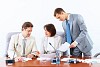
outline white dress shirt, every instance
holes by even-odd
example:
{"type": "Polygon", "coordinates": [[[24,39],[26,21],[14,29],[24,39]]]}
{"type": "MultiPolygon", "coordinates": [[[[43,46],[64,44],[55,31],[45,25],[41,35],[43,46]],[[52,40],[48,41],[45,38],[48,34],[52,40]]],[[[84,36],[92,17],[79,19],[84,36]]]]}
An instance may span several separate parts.
{"type": "Polygon", "coordinates": [[[45,37],[42,39],[42,43],[41,43],[41,51],[40,52],[42,55],[45,51],[47,52],[47,51],[50,51],[48,53],[52,53],[52,52],[55,52],[54,48],[56,49],[58,49],[61,45],[62,44],[62,39],[61,36],[56,35],[52,37],[45,37]],[[52,44],[52,46],[49,43],[51,43],[52,44]],[[52,46],[54,46],[52,47],[52,46]],[[53,47],[55,47],[53,48],[53,47]]]}

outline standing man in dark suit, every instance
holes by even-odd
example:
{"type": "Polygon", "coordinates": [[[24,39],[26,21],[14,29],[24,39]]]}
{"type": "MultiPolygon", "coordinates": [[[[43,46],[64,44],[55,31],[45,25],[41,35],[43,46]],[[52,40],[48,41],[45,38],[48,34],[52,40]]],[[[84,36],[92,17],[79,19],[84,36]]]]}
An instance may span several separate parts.
{"type": "Polygon", "coordinates": [[[82,52],[85,58],[86,57],[90,57],[91,55],[91,51],[93,43],[88,34],[87,29],[82,16],[78,14],[73,14],[67,13],[61,8],[56,8],[54,12],[54,17],[55,17],[61,21],[63,21],[62,26],[64,30],[65,34],[65,38],[66,42],[67,42],[71,45],[69,46],[70,50],[70,54],[73,56],[78,56],[76,57],[81,56],[82,56],[82,52]]]}

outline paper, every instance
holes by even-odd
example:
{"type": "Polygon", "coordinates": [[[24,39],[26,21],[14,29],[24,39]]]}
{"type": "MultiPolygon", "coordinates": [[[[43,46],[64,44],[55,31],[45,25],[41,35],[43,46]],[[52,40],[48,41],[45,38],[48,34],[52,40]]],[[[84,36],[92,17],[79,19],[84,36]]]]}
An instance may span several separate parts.
{"type": "Polygon", "coordinates": [[[17,58],[15,59],[15,63],[16,62],[20,61],[25,62],[29,60],[33,60],[31,58],[21,57],[20,60],[17,58]]]}
{"type": "Polygon", "coordinates": [[[60,60],[62,61],[67,61],[71,58],[64,58],[62,59],[60,60]]]}
{"type": "Polygon", "coordinates": [[[38,60],[50,60],[55,57],[55,53],[51,53],[49,54],[42,54],[39,56],[40,57],[36,59],[38,60]]]}
{"type": "Polygon", "coordinates": [[[33,60],[31,58],[25,58],[23,59],[24,61],[33,60]]]}
{"type": "Polygon", "coordinates": [[[42,61],[47,60],[51,60],[51,58],[37,58],[37,60],[44,60],[42,61]]]}
{"type": "MultiPolygon", "coordinates": [[[[100,63],[100,59],[84,59],[86,60],[81,59],[77,59],[78,61],[84,63],[100,63]]],[[[72,60],[77,60],[75,59],[77,58],[65,58],[61,59],[61,61],[65,61],[72,60]]]]}
{"type": "MultiPolygon", "coordinates": [[[[61,60],[61,61],[65,61],[72,60],[76,60],[76,58],[64,58],[62,59],[61,60]]],[[[77,60],[79,60],[78,58],[77,60]]]]}
{"type": "Polygon", "coordinates": [[[82,62],[85,63],[100,63],[100,59],[86,59],[82,62]]]}
{"type": "Polygon", "coordinates": [[[63,52],[68,51],[66,50],[70,50],[69,49],[70,44],[66,42],[65,43],[61,45],[58,49],[59,50],[63,52]]]}

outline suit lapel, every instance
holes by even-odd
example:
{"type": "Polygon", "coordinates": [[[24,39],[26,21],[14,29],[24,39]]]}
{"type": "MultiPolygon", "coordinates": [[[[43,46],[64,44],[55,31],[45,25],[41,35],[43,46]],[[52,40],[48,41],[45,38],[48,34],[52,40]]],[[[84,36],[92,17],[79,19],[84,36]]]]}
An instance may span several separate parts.
{"type": "Polygon", "coordinates": [[[22,53],[23,47],[22,41],[19,37],[18,43],[17,41],[18,45],[17,47],[18,51],[18,52],[22,53]]]}
{"type": "Polygon", "coordinates": [[[62,21],[62,25],[65,32],[66,30],[66,19],[63,23],[62,21]]]}
{"type": "Polygon", "coordinates": [[[72,14],[70,14],[70,17],[68,22],[70,25],[70,29],[72,35],[72,31],[73,19],[72,14]]]}

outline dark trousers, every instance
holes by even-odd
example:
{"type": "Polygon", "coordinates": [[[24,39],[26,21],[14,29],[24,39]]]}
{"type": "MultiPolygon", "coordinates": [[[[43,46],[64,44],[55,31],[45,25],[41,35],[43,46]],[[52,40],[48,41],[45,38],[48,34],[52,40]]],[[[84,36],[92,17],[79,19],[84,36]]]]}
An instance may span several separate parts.
{"type": "Polygon", "coordinates": [[[82,57],[82,53],[77,46],[74,48],[70,48],[70,55],[77,57],[82,57]]]}

